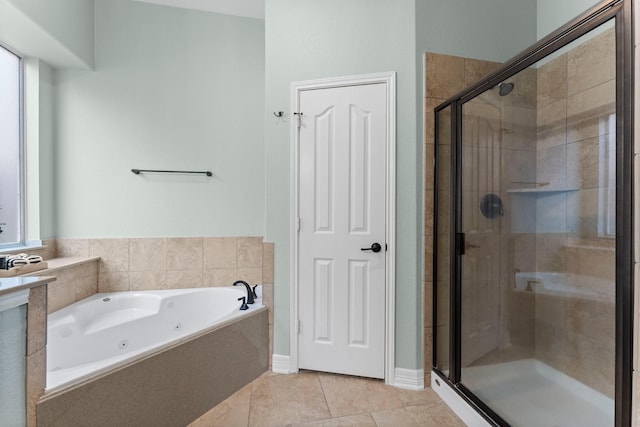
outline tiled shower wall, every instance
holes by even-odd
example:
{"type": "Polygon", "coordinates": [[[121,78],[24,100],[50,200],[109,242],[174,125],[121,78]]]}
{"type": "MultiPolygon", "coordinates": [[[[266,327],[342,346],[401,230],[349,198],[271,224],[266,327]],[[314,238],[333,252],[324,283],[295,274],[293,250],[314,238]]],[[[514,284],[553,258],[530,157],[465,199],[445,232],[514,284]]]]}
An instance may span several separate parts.
{"type": "MultiPolygon", "coordinates": [[[[501,176],[501,196],[505,202],[506,215],[502,220],[503,238],[509,245],[501,251],[510,255],[502,262],[501,273],[504,334],[510,334],[501,342],[532,349],[521,353],[523,357],[536,357],[606,394],[611,394],[613,361],[608,340],[612,339],[613,305],[610,301],[552,298],[536,295],[522,295],[526,300],[510,297],[514,271],[562,271],[605,279],[612,277],[614,240],[598,234],[598,194],[601,190],[603,165],[600,154],[608,138],[613,137],[606,118],[612,113],[614,74],[611,64],[613,33],[609,30],[539,66],[514,76],[516,90],[501,101],[511,104],[504,112],[500,150],[504,170],[501,176]],[[549,182],[544,187],[571,191],[548,194],[504,193],[505,189],[514,188],[514,182],[549,182]],[[517,214],[510,209],[528,204],[529,208],[517,214]],[[575,219],[566,215],[568,211],[581,212],[575,219]],[[532,102],[527,102],[527,93],[532,94],[532,102]]],[[[425,372],[429,372],[432,361],[431,339],[433,328],[432,320],[433,174],[434,133],[433,108],[483,75],[500,64],[434,54],[426,54],[425,144],[425,205],[424,350],[425,372]]],[[[447,254],[449,237],[447,227],[440,227],[437,249],[447,254]]],[[[449,293],[448,274],[438,276],[438,297],[449,293]]],[[[441,203],[439,224],[446,224],[449,213],[448,207],[441,203]]],[[[439,146],[441,161],[448,162],[449,146],[439,146]]],[[[448,200],[448,193],[443,191],[438,200],[448,200]]],[[[442,320],[438,330],[449,329],[442,320]]],[[[446,272],[447,265],[438,267],[446,272]]]]}
{"type": "MultiPolygon", "coordinates": [[[[545,63],[537,69],[537,140],[536,182],[547,183],[544,188],[563,190],[556,193],[541,193],[534,201],[536,235],[514,235],[512,244],[515,248],[514,270],[529,271],[565,272],[595,279],[598,296],[558,296],[537,294],[530,296],[529,310],[520,310],[518,317],[528,316],[535,357],[610,397],[614,395],[615,279],[615,239],[607,234],[604,226],[606,207],[603,203],[609,185],[615,190],[615,183],[608,180],[609,158],[609,142],[615,143],[615,124],[611,121],[615,114],[615,35],[612,29],[603,32],[545,63]],[[536,247],[536,257],[525,256],[526,248],[536,247]]],[[[581,283],[582,288],[596,285],[581,283]]]]}
{"type": "MultiPolygon", "coordinates": [[[[425,173],[424,216],[425,220],[424,229],[424,268],[423,289],[424,361],[425,385],[430,384],[430,375],[433,359],[433,351],[432,342],[434,326],[441,330],[446,330],[449,325],[443,324],[433,325],[433,259],[434,185],[434,173],[435,137],[434,108],[456,93],[480,79],[498,67],[498,63],[431,53],[425,53],[425,95],[424,104],[425,118],[424,133],[425,173]]],[[[439,229],[437,246],[439,251],[448,251],[449,245],[448,229],[439,229]]],[[[448,295],[449,290],[448,275],[443,275],[437,279],[438,295],[448,295]]],[[[441,154],[445,161],[448,157],[449,146],[440,146],[441,154]]],[[[439,212],[444,218],[448,218],[448,206],[442,206],[439,212]]],[[[448,194],[444,194],[440,199],[448,200],[448,194]]],[[[439,271],[447,271],[443,266],[439,266],[439,271]]]]}

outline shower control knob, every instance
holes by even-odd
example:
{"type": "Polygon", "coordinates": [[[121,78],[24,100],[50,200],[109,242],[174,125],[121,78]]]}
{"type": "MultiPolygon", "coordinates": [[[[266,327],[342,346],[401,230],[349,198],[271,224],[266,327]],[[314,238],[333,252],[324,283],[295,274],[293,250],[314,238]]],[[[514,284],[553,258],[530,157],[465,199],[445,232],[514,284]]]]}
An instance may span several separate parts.
{"type": "Polygon", "coordinates": [[[379,243],[374,243],[368,248],[361,248],[361,251],[368,251],[370,250],[374,252],[375,253],[380,252],[382,247],[381,246],[379,243]]]}

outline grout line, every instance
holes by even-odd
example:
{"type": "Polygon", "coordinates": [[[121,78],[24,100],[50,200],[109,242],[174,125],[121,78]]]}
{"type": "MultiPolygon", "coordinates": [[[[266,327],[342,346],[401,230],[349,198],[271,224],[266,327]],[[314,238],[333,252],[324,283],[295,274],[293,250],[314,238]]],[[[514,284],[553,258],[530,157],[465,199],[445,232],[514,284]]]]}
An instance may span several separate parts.
{"type": "Polygon", "coordinates": [[[249,405],[246,423],[246,427],[249,427],[252,411],[252,404],[254,388],[254,382],[258,380],[261,377],[257,378],[251,382],[249,401],[249,405]]]}
{"type": "Polygon", "coordinates": [[[326,394],[320,375],[317,373],[315,374],[320,385],[325,403],[331,419],[335,418],[334,417],[330,406],[326,397],[326,394]]]}

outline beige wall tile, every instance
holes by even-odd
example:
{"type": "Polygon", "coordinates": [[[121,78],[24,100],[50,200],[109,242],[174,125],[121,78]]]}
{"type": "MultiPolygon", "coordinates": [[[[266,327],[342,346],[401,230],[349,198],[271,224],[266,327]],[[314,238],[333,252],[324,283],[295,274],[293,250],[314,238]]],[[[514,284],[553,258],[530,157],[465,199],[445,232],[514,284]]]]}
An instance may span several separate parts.
{"type": "Polygon", "coordinates": [[[567,122],[583,119],[589,117],[603,117],[615,111],[615,104],[616,86],[615,81],[610,81],[581,92],[579,92],[569,97],[567,103],[567,122]]]}
{"type": "Polygon", "coordinates": [[[130,272],[130,287],[131,291],[148,290],[156,290],[167,289],[167,271],[141,271],[139,272],[130,272]]]}
{"type": "Polygon", "coordinates": [[[98,278],[98,292],[102,293],[105,292],[109,292],[130,291],[129,272],[100,272],[98,278]]]}
{"type": "Polygon", "coordinates": [[[178,270],[187,270],[191,269],[202,268],[203,264],[203,238],[167,238],[167,254],[166,269],[175,271],[178,270]]]}
{"type": "Polygon", "coordinates": [[[533,68],[528,68],[506,80],[506,82],[510,82],[514,84],[514,87],[511,93],[507,96],[501,97],[504,104],[509,107],[514,106],[536,108],[537,88],[537,69],[533,68]]]}
{"type": "Polygon", "coordinates": [[[510,302],[509,306],[510,310],[509,324],[509,332],[511,343],[516,346],[528,348],[533,348],[535,344],[534,339],[535,299],[535,293],[519,291],[512,289],[509,293],[510,297],[510,302]]]}
{"type": "Polygon", "coordinates": [[[275,263],[274,254],[274,243],[263,243],[263,263],[262,284],[274,284],[274,261],[275,263]]]}
{"type": "Polygon", "coordinates": [[[98,271],[98,260],[81,264],[75,267],[77,272],[77,278],[81,278],[93,276],[97,277],[98,271]]]}
{"type": "Polygon", "coordinates": [[[163,238],[131,238],[129,241],[129,271],[159,271],[166,270],[167,246],[167,241],[163,238]]]}
{"type": "Polygon", "coordinates": [[[89,239],[89,256],[100,256],[99,269],[100,273],[105,272],[129,272],[129,238],[118,238],[116,239],[89,239]]]}
{"type": "Polygon", "coordinates": [[[537,77],[537,105],[540,107],[551,104],[566,98],[567,94],[567,55],[563,54],[538,68],[537,77]]]}
{"type": "Polygon", "coordinates": [[[593,238],[598,236],[598,219],[599,189],[583,189],[585,190],[576,191],[567,195],[567,225],[569,232],[574,233],[582,237],[588,237],[593,238]]]}
{"type": "Polygon", "coordinates": [[[434,205],[434,198],[435,194],[433,190],[426,190],[424,196],[424,236],[433,236],[434,218],[434,212],[435,214],[434,205]]]}
{"type": "Polygon", "coordinates": [[[536,126],[537,114],[537,109],[529,107],[512,106],[503,110],[503,121],[501,129],[502,133],[502,140],[501,149],[535,151],[535,144],[532,144],[536,137],[537,130],[536,126]]]}
{"type": "Polygon", "coordinates": [[[570,376],[611,398],[614,398],[615,368],[615,342],[613,338],[605,340],[595,339],[579,334],[567,333],[567,352],[570,358],[570,362],[564,371],[570,376]]]}
{"type": "Polygon", "coordinates": [[[567,78],[568,94],[571,95],[579,93],[610,80],[615,79],[616,58],[615,57],[615,34],[612,28],[596,36],[576,47],[567,53],[567,78]]]}
{"type": "MultiPolygon", "coordinates": [[[[427,144],[435,144],[435,116],[434,109],[445,100],[441,98],[424,98],[424,110],[425,114],[424,123],[424,142],[427,144]]],[[[445,136],[449,134],[441,134],[441,138],[445,137],[445,136]]]]}
{"type": "Polygon", "coordinates": [[[424,241],[424,249],[423,272],[423,281],[428,282],[433,281],[433,236],[424,236],[423,243],[424,241]]]}
{"type": "Polygon", "coordinates": [[[567,140],[566,120],[567,116],[567,101],[564,99],[542,107],[537,108],[537,148],[545,148],[565,144],[567,140]]]}
{"type": "Polygon", "coordinates": [[[46,384],[46,348],[43,348],[26,358],[26,388],[27,420],[27,427],[36,427],[36,404],[44,392],[44,388],[46,384]]]}
{"type": "Polygon", "coordinates": [[[608,162],[608,150],[603,150],[603,155],[600,154],[600,146],[606,146],[607,136],[596,138],[592,138],[572,143],[567,144],[567,187],[579,189],[598,188],[601,184],[607,186],[605,169],[608,162]],[[601,183],[599,174],[603,174],[605,178],[601,183]]]}
{"type": "Polygon", "coordinates": [[[56,245],[56,240],[54,239],[49,239],[45,240],[41,240],[44,247],[41,251],[39,255],[42,256],[43,260],[48,260],[56,257],[57,248],[56,245]]]}
{"type": "Polygon", "coordinates": [[[567,188],[567,172],[566,168],[567,160],[567,145],[560,145],[554,147],[546,148],[538,150],[536,154],[537,158],[536,163],[536,177],[535,182],[549,184],[544,186],[545,189],[563,189],[567,188]]]}
{"type": "Polygon", "coordinates": [[[75,295],[75,300],[79,301],[92,295],[98,292],[98,277],[97,273],[94,275],[80,277],[76,280],[75,295]]]}
{"type": "Polygon", "coordinates": [[[203,287],[203,271],[200,269],[196,270],[187,270],[171,271],[167,271],[167,288],[172,289],[176,288],[178,289],[199,287],[203,287]]]}
{"type": "Polygon", "coordinates": [[[465,76],[465,88],[475,83],[497,69],[501,64],[497,62],[479,60],[477,59],[464,58],[465,76]]]}
{"type": "Polygon", "coordinates": [[[89,257],[89,239],[56,239],[56,257],[89,257]]]}
{"type": "Polygon", "coordinates": [[[615,337],[615,305],[613,301],[602,301],[568,296],[566,299],[566,326],[567,332],[581,335],[604,342],[615,337]]]}
{"type": "Polygon", "coordinates": [[[425,281],[423,285],[423,324],[424,328],[433,326],[433,282],[429,281],[425,281]]]}
{"type": "Polygon", "coordinates": [[[238,267],[262,267],[262,245],[263,237],[239,237],[237,243],[237,256],[238,267]]]}
{"type": "Polygon", "coordinates": [[[460,91],[464,88],[465,68],[465,62],[464,58],[432,53],[427,53],[425,61],[426,73],[426,97],[446,99],[460,91]]]}
{"type": "Polygon", "coordinates": [[[203,272],[203,286],[231,286],[238,278],[237,269],[233,268],[226,269],[222,268],[220,269],[205,269],[203,272]]]}
{"type": "Polygon", "coordinates": [[[260,284],[262,280],[262,268],[237,268],[237,274],[238,280],[243,280],[247,282],[251,285],[260,284]]]}
{"type": "Polygon", "coordinates": [[[450,202],[450,193],[447,191],[438,191],[438,212],[437,225],[438,239],[448,239],[450,231],[450,212],[449,208],[450,202]]]}
{"type": "Polygon", "coordinates": [[[72,304],[76,301],[75,288],[75,281],[68,282],[64,282],[57,280],[49,284],[48,293],[48,312],[50,313],[66,306],[72,304]]]}
{"type": "Polygon", "coordinates": [[[71,267],[66,267],[54,271],[53,274],[57,279],[55,283],[59,284],[60,283],[68,283],[72,284],[78,277],[78,269],[71,267]]]}
{"type": "MultiPolygon", "coordinates": [[[[433,365],[433,326],[424,326],[423,345],[423,369],[426,375],[430,375],[431,370],[433,365]]],[[[428,387],[430,383],[431,381],[425,383],[425,387],[428,387]]]]}
{"type": "Polygon", "coordinates": [[[450,176],[451,170],[450,166],[451,156],[451,149],[449,145],[438,145],[438,160],[439,164],[438,173],[438,191],[446,191],[450,190],[450,176]]]}
{"type": "Polygon", "coordinates": [[[591,138],[596,138],[605,134],[615,132],[615,129],[609,128],[603,133],[603,123],[605,123],[608,116],[614,113],[614,105],[609,105],[594,113],[594,115],[588,115],[577,117],[569,117],[566,126],[566,136],[567,142],[571,142],[580,141],[591,138]]]}
{"type": "Polygon", "coordinates": [[[204,269],[219,268],[237,268],[237,237],[208,237],[203,239],[203,245],[204,269]]]}
{"type": "Polygon", "coordinates": [[[263,292],[262,297],[263,304],[269,308],[269,323],[273,325],[273,284],[262,284],[262,288],[263,292]]]}
{"type": "Polygon", "coordinates": [[[45,347],[47,335],[47,285],[44,285],[29,289],[29,302],[27,306],[27,356],[31,355],[45,347]]]}
{"type": "Polygon", "coordinates": [[[536,270],[539,271],[554,271],[561,272],[566,270],[566,252],[564,248],[566,244],[566,239],[564,235],[549,234],[551,235],[538,235],[535,239],[535,247],[533,248],[535,252],[536,270]]]}

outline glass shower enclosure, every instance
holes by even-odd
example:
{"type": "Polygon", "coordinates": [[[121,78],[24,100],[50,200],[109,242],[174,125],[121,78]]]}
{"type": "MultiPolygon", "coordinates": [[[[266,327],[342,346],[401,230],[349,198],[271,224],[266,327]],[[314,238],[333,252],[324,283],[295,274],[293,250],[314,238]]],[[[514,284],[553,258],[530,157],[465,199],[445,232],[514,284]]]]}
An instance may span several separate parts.
{"type": "Polygon", "coordinates": [[[435,332],[434,371],[494,425],[533,426],[631,426],[631,190],[631,142],[629,1],[605,2],[547,38],[466,91],[436,107],[436,242],[434,316],[435,332]]]}

